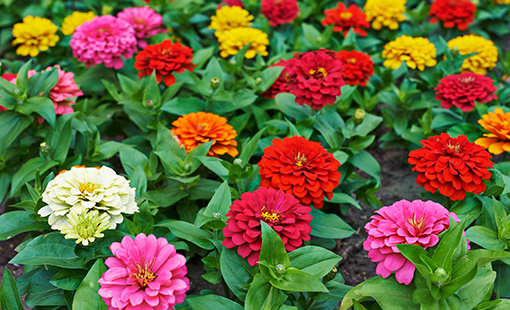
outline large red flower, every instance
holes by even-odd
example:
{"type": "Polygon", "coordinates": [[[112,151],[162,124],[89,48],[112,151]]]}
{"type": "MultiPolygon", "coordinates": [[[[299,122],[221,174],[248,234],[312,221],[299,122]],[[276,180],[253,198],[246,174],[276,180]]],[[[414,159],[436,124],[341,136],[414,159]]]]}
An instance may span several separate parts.
{"type": "Polygon", "coordinates": [[[159,44],[148,45],[141,51],[137,54],[134,68],[140,71],[137,75],[141,78],[144,76],[151,75],[153,71],[156,71],[156,76],[158,83],[164,78],[165,85],[170,86],[175,83],[176,79],[173,75],[173,72],[180,73],[184,72],[185,70],[192,71],[194,70],[195,65],[191,62],[193,58],[193,49],[184,46],[180,43],[172,43],[172,41],[168,39],[159,44]]]}
{"type": "Polygon", "coordinates": [[[324,11],[325,17],[321,22],[322,26],[334,25],[333,31],[338,32],[343,32],[345,38],[352,27],[354,33],[358,34],[364,37],[368,36],[366,32],[363,28],[370,28],[370,24],[367,20],[366,14],[363,11],[363,10],[354,4],[350,5],[348,9],[346,9],[346,5],[339,1],[336,8],[328,9],[324,11]]]}
{"type": "Polygon", "coordinates": [[[337,59],[341,60],[344,67],[343,76],[344,79],[347,84],[352,86],[357,85],[365,86],[370,79],[370,78],[374,73],[374,63],[369,55],[359,51],[350,51],[342,50],[336,53],[337,59]]]}
{"type": "Polygon", "coordinates": [[[417,183],[428,191],[434,193],[439,189],[441,194],[448,197],[452,200],[461,200],[465,198],[466,192],[471,192],[475,194],[479,194],[483,192],[486,187],[483,179],[488,180],[492,174],[487,169],[493,165],[491,159],[491,155],[482,147],[473,143],[469,142],[465,135],[461,135],[457,138],[451,138],[447,133],[443,133],[439,136],[433,136],[421,141],[423,148],[410,152],[408,162],[414,166],[411,170],[419,172],[417,179],[417,183]]]}
{"type": "Polygon", "coordinates": [[[497,87],[493,85],[494,81],[489,77],[482,75],[469,72],[453,75],[442,78],[436,88],[436,100],[441,101],[441,106],[446,109],[450,109],[453,105],[465,112],[472,111],[477,103],[485,103],[499,98],[493,93],[497,91],[497,87]]]}
{"type": "Polygon", "coordinates": [[[334,51],[323,49],[319,49],[318,51],[301,53],[295,53],[294,58],[290,59],[289,65],[293,73],[290,77],[290,82],[288,88],[289,92],[296,96],[295,101],[301,105],[306,104],[317,110],[326,105],[333,104],[337,96],[341,96],[341,87],[346,84],[342,76],[344,69],[341,61],[336,58],[334,51]]]}
{"type": "Polygon", "coordinates": [[[271,27],[275,27],[281,24],[289,23],[298,17],[299,8],[298,5],[297,0],[261,0],[261,11],[263,15],[267,18],[271,27]]]}
{"type": "Polygon", "coordinates": [[[317,142],[313,142],[299,136],[295,136],[290,138],[286,137],[281,140],[277,138],[271,142],[274,144],[264,149],[264,154],[258,164],[261,177],[261,186],[283,190],[288,193],[293,195],[305,205],[313,204],[316,209],[322,208],[325,196],[330,200],[333,196],[332,191],[338,186],[341,176],[338,170],[340,163],[317,142]]]}
{"type": "Polygon", "coordinates": [[[278,78],[269,89],[260,95],[269,99],[274,98],[277,94],[282,93],[288,92],[288,85],[291,74],[292,76],[292,71],[289,65],[289,61],[284,60],[280,60],[280,61],[268,67],[275,67],[279,66],[284,67],[280,74],[278,78]]]}
{"type": "Polygon", "coordinates": [[[438,21],[442,21],[445,28],[453,28],[457,26],[459,30],[466,30],[470,24],[474,22],[476,7],[471,0],[434,0],[431,6],[431,9],[428,15],[432,17],[430,21],[431,23],[435,23],[438,21]]]}
{"type": "Polygon", "coordinates": [[[250,265],[255,266],[259,259],[262,242],[260,220],[264,221],[276,231],[281,238],[287,251],[292,251],[301,246],[303,242],[310,240],[310,236],[311,230],[310,223],[312,219],[310,207],[301,205],[293,196],[282,191],[264,187],[261,187],[253,192],[247,192],[241,195],[241,199],[234,201],[227,215],[227,226],[222,230],[225,238],[222,244],[228,248],[232,248],[238,245],[238,253],[243,257],[247,258],[250,265]]]}

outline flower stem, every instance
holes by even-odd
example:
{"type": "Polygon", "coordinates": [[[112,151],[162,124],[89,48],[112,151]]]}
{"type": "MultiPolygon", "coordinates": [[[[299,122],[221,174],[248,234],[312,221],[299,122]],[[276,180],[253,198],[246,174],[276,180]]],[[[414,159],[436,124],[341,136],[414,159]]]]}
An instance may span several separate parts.
{"type": "Polygon", "coordinates": [[[504,152],[502,155],[502,162],[505,162],[507,157],[508,152],[504,152]]]}

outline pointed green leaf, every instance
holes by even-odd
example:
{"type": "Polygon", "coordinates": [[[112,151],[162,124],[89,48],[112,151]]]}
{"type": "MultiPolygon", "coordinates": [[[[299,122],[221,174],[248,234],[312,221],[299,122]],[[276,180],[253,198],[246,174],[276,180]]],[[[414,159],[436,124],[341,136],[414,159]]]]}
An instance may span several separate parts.
{"type": "Polygon", "coordinates": [[[101,259],[98,259],[91,268],[76,291],[73,300],[72,307],[73,309],[88,310],[107,310],[108,307],[103,300],[103,298],[97,293],[100,288],[100,284],[98,282],[102,275],[107,269],[105,265],[101,259]]]}

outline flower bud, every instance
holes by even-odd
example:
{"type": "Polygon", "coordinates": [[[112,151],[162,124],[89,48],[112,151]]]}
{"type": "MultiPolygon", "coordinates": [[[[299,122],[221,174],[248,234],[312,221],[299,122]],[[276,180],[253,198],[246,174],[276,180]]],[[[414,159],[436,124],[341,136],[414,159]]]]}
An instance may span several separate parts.
{"type": "Polygon", "coordinates": [[[323,279],[323,283],[326,283],[334,279],[335,278],[338,271],[339,270],[335,267],[333,267],[333,268],[329,273],[325,275],[323,279]]]}
{"type": "Polygon", "coordinates": [[[239,165],[243,164],[242,163],[242,159],[238,158],[237,157],[234,161],[234,164],[239,165]]]}
{"type": "Polygon", "coordinates": [[[43,97],[45,93],[44,91],[40,91],[37,96],[39,97],[43,97]]]}
{"type": "Polygon", "coordinates": [[[261,77],[257,77],[255,80],[255,84],[258,85],[262,82],[262,78],[261,77]]]}
{"type": "Polygon", "coordinates": [[[451,49],[452,55],[458,55],[460,52],[460,48],[457,46],[455,46],[451,49]]]}
{"type": "Polygon", "coordinates": [[[46,142],[42,142],[40,145],[40,152],[44,155],[49,155],[50,153],[50,146],[48,146],[46,142]]]}
{"type": "Polygon", "coordinates": [[[434,274],[438,279],[438,283],[441,283],[447,280],[448,276],[448,274],[445,269],[441,268],[437,268],[434,272],[434,274]]]}
{"type": "Polygon", "coordinates": [[[275,268],[278,275],[282,276],[284,275],[286,270],[284,266],[282,264],[278,264],[275,268]]]}
{"type": "Polygon", "coordinates": [[[214,212],[212,215],[213,218],[219,219],[221,216],[222,215],[218,212],[214,212]]]}
{"type": "Polygon", "coordinates": [[[108,5],[104,5],[103,7],[102,5],[101,15],[110,15],[113,10],[113,7],[108,5]]]}
{"type": "Polygon", "coordinates": [[[20,94],[20,90],[18,88],[14,88],[13,92],[16,94],[20,94]]]}
{"type": "Polygon", "coordinates": [[[215,77],[211,78],[210,84],[212,89],[215,90],[219,87],[220,83],[220,82],[219,78],[215,77]]]}
{"type": "Polygon", "coordinates": [[[354,123],[357,125],[361,124],[363,122],[365,115],[365,111],[362,109],[357,109],[354,115],[354,123]]]}

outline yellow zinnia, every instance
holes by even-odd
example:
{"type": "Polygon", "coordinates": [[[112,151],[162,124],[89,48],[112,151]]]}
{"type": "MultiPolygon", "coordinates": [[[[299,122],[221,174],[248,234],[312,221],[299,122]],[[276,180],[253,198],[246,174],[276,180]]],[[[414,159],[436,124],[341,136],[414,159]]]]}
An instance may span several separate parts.
{"type": "Polygon", "coordinates": [[[471,72],[484,75],[487,74],[487,70],[496,67],[496,63],[498,59],[498,52],[497,48],[491,40],[488,40],[483,37],[474,35],[465,35],[453,39],[448,42],[448,47],[451,49],[458,48],[461,55],[465,55],[473,53],[479,53],[464,60],[461,68],[461,72],[471,72]]]}
{"type": "Polygon", "coordinates": [[[490,132],[490,133],[482,135],[486,138],[480,138],[475,141],[475,144],[488,148],[489,152],[496,155],[503,153],[504,151],[509,152],[510,150],[510,113],[504,113],[502,109],[496,107],[495,112],[496,113],[490,112],[481,116],[483,117],[478,122],[484,129],[490,132]]]}
{"type": "Polygon", "coordinates": [[[492,1],[496,4],[510,4],[510,0],[494,0],[492,1]]]}
{"type": "Polygon", "coordinates": [[[402,36],[393,41],[390,42],[385,45],[382,57],[386,59],[383,64],[386,68],[398,69],[405,60],[407,67],[414,69],[418,68],[420,71],[424,71],[425,66],[431,67],[437,65],[436,56],[436,49],[434,44],[430,43],[428,39],[421,37],[416,37],[416,38],[403,35],[402,36]]]}
{"type": "Polygon", "coordinates": [[[57,27],[49,19],[38,17],[29,16],[23,18],[23,23],[16,23],[13,28],[12,33],[15,38],[11,45],[15,45],[22,44],[16,49],[16,54],[23,56],[29,55],[33,57],[37,56],[40,51],[46,51],[51,47],[55,46],[59,39],[58,35],[56,35],[57,27]]]}
{"type": "Polygon", "coordinates": [[[86,13],[77,11],[75,11],[70,15],[66,17],[65,18],[61,28],[62,33],[67,36],[72,35],[77,27],[86,22],[92,20],[92,19],[97,16],[93,13],[95,12],[90,11],[86,13]]]}
{"type": "Polygon", "coordinates": [[[257,52],[262,56],[269,55],[265,48],[269,43],[267,34],[258,29],[246,27],[235,28],[225,32],[218,37],[221,52],[220,55],[224,58],[230,55],[235,55],[245,46],[251,43],[250,47],[245,54],[245,58],[251,59],[255,57],[257,52]]]}
{"type": "Polygon", "coordinates": [[[367,0],[364,9],[367,17],[367,21],[372,22],[372,28],[376,30],[380,30],[384,26],[390,29],[395,30],[399,28],[399,23],[406,19],[403,14],[406,10],[405,5],[407,0],[367,0]]]}
{"type": "Polygon", "coordinates": [[[255,18],[247,11],[237,6],[224,6],[216,11],[216,16],[211,16],[211,23],[208,29],[212,29],[216,30],[215,35],[218,37],[226,31],[236,28],[243,27],[248,27],[252,25],[251,21],[255,18]]]}

